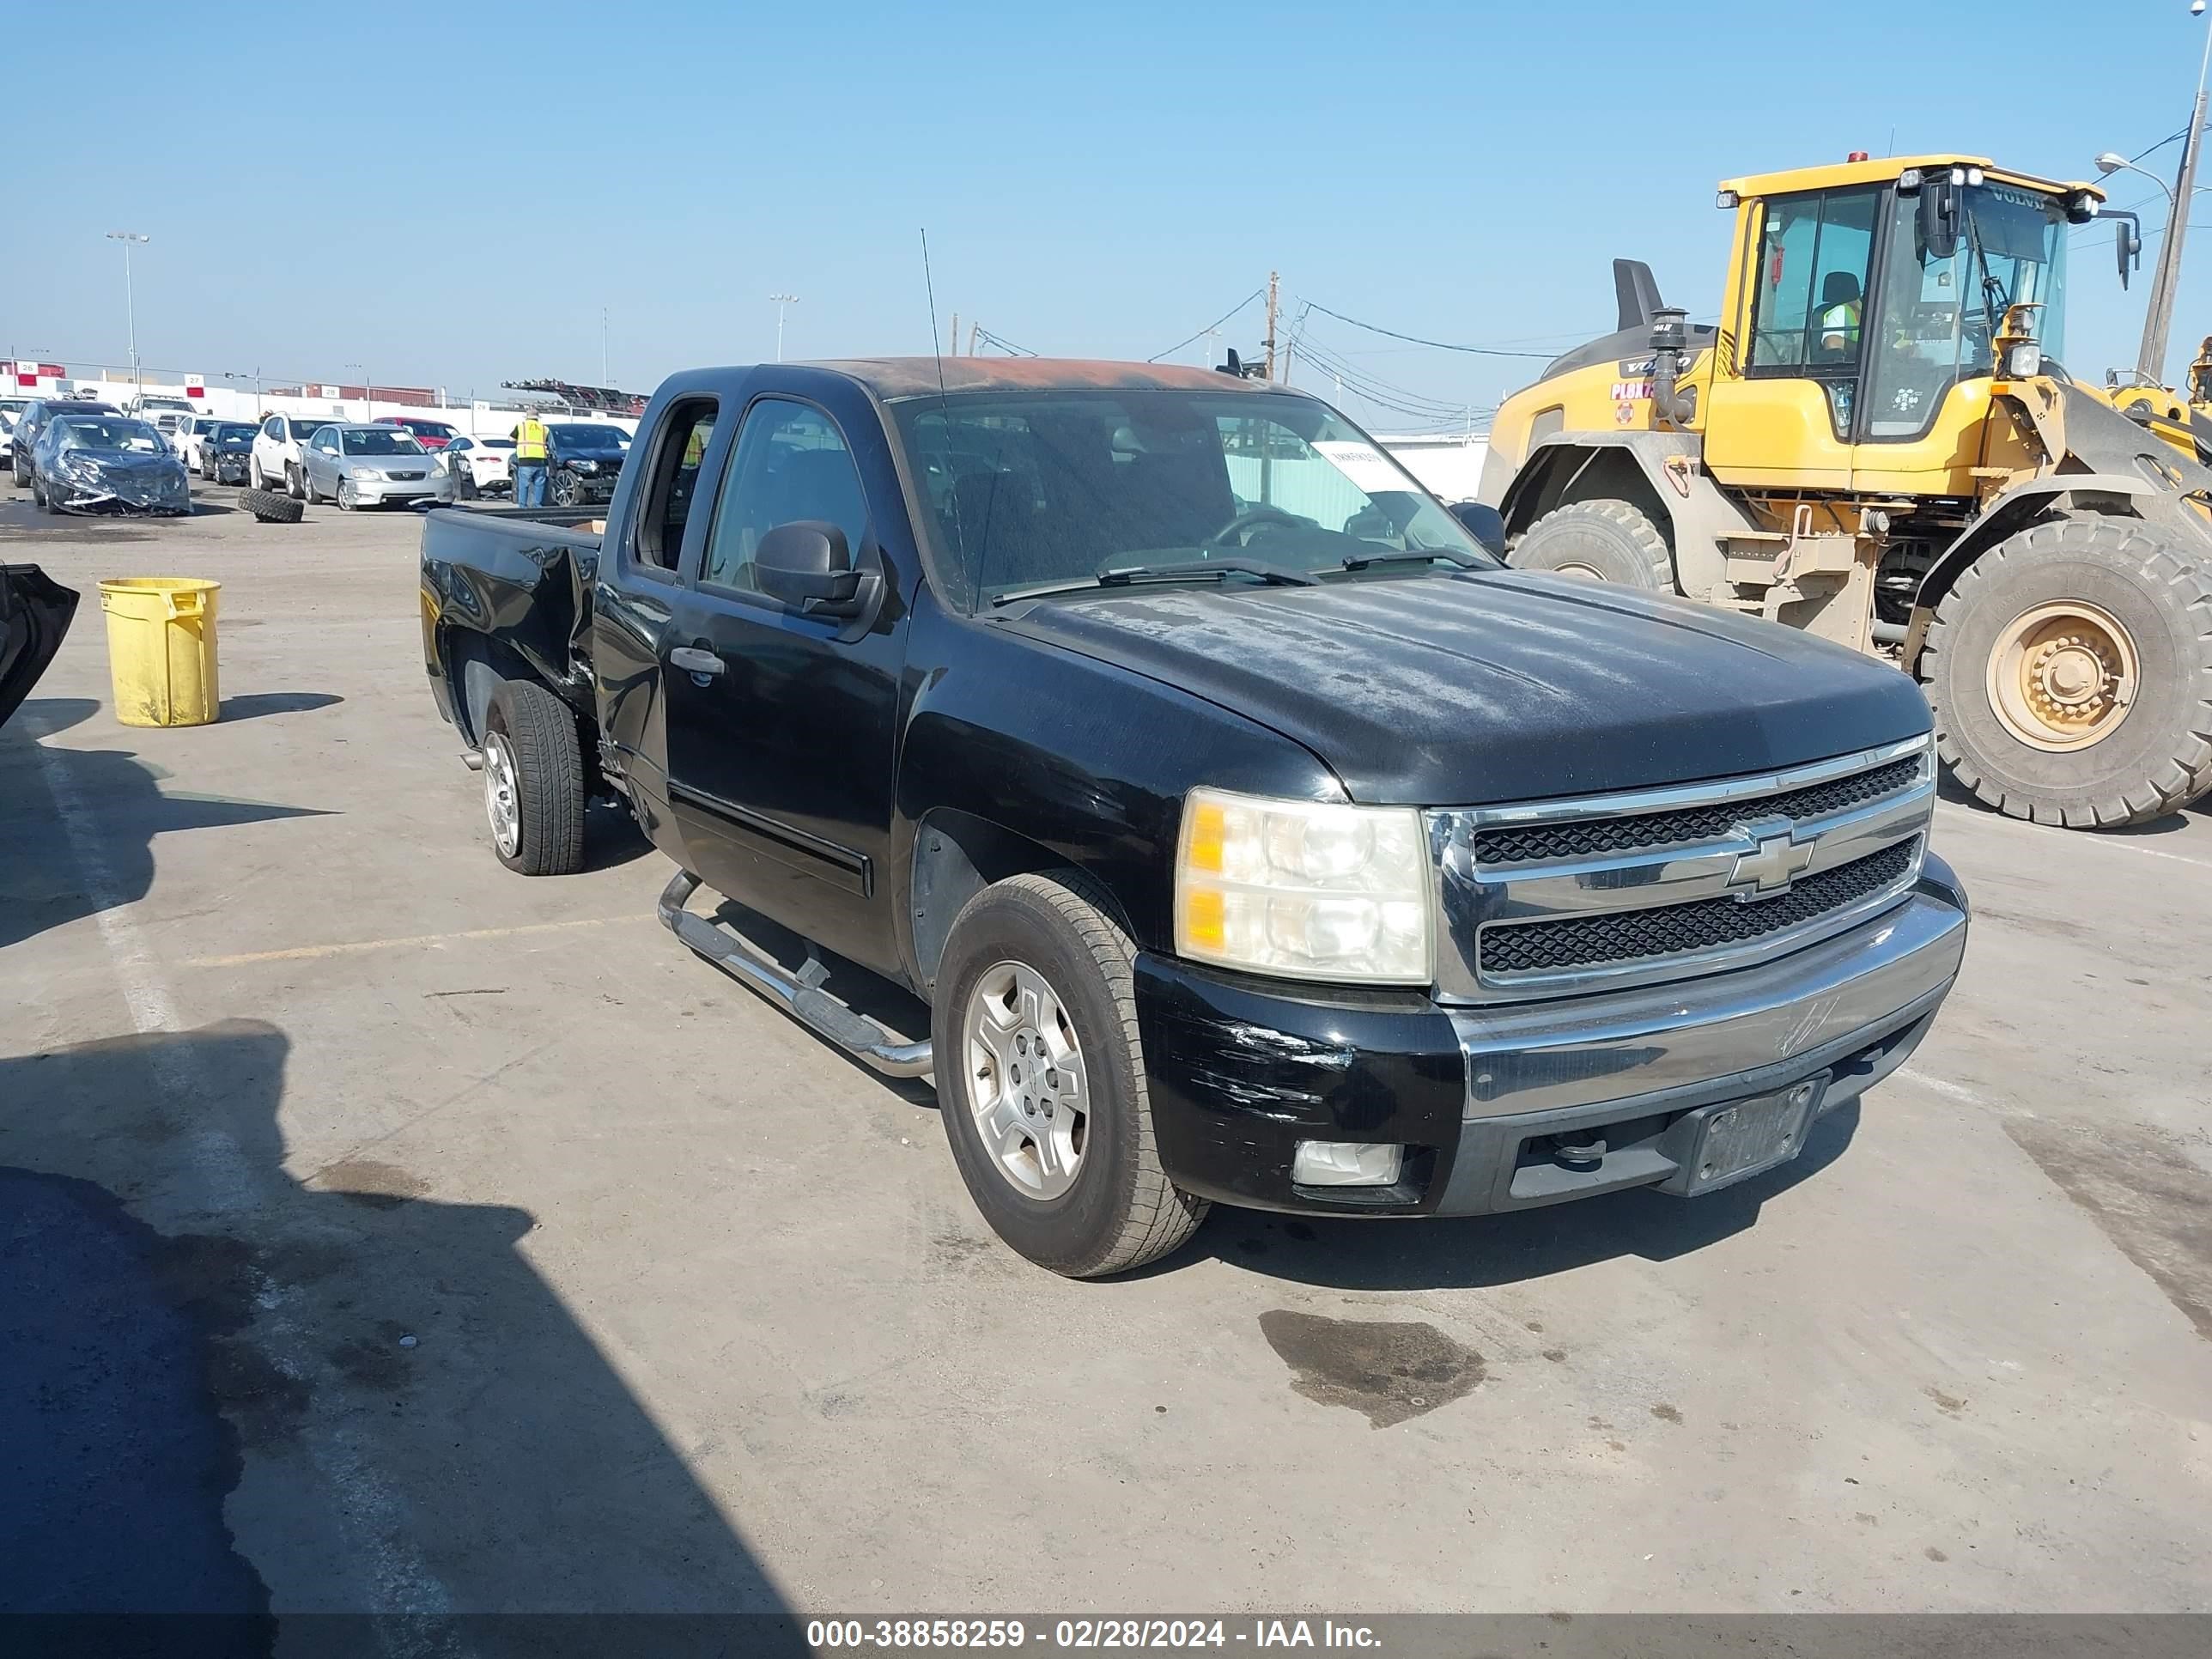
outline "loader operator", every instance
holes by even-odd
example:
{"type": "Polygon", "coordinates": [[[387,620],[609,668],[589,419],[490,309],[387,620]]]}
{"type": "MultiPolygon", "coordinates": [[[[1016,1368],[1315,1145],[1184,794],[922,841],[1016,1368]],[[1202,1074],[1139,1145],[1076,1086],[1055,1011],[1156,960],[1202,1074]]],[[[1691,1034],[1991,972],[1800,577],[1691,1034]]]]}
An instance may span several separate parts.
{"type": "Polygon", "coordinates": [[[533,414],[526,416],[513,431],[516,447],[514,459],[514,502],[519,507],[545,505],[549,433],[545,425],[533,414]]]}
{"type": "Polygon", "coordinates": [[[1825,277],[1819,319],[1820,356],[1829,361],[1844,361],[1856,356],[1860,338],[1863,293],[1858,279],[1847,271],[1832,271],[1825,277]]]}

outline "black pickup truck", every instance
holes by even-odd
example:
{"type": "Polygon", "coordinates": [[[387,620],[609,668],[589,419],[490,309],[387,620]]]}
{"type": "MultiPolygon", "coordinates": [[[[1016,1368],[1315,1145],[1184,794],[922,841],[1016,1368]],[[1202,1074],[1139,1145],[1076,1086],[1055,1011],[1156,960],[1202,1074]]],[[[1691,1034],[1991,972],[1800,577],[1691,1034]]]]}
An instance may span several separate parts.
{"type": "Polygon", "coordinates": [[[1305,394],[1200,371],[1081,362],[915,359],[729,368],[679,374],[655,394],[601,528],[574,512],[452,509],[428,515],[422,552],[423,640],[432,691],[479,769],[498,857],[527,874],[577,868],[588,797],[617,796],[676,866],[660,913],[683,941],[882,1073],[933,1077],[954,1160],[982,1214],[1012,1248],[1056,1272],[1097,1276],[1152,1260],[1187,1238],[1212,1200],[1313,1215],[1413,1216],[1493,1212],[1641,1185],[1694,1196],[1795,1157],[1812,1124],[1898,1066],[1925,1032],[1961,961],[1966,899],[1928,844],[1935,786],[1927,708],[1905,677],[1814,637],[1651,594],[1508,569],[1355,426],[1305,394]],[[701,883],[820,947],[796,964],[685,907],[701,883]],[[853,964],[915,993],[930,1009],[926,1034],[862,1017],[853,964]]]}

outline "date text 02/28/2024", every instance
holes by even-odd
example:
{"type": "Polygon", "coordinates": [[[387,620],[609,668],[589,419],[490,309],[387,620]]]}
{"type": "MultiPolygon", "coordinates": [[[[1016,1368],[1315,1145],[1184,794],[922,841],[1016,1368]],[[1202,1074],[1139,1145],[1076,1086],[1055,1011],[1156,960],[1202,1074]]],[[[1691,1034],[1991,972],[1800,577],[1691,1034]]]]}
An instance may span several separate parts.
{"type": "Polygon", "coordinates": [[[920,1619],[822,1620],[809,1621],[805,1636],[809,1647],[822,1652],[855,1649],[1008,1649],[1033,1644],[1066,1650],[1222,1648],[1235,1644],[1260,1649],[1321,1648],[1376,1650],[1381,1642],[1369,1626],[1304,1619],[1253,1619],[1234,1623],[1220,1619],[1103,1618],[1030,1620],[939,1618],[920,1619]]]}

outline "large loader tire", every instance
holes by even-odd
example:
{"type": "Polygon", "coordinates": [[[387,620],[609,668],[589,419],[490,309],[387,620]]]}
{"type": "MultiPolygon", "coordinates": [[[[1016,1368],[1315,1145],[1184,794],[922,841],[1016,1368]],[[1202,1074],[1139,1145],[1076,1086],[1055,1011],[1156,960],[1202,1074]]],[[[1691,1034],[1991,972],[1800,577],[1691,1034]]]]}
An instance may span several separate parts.
{"type": "Polygon", "coordinates": [[[2041,823],[2084,829],[2113,829],[2166,816],[2212,788],[2212,548],[2201,552],[2158,527],[2118,518],[2046,520],[1996,544],[1965,570],[1938,604],[1917,670],[1934,712],[1939,752],[1960,784],[1997,811],[2041,823]]]}
{"type": "Polygon", "coordinates": [[[294,524],[301,521],[303,509],[299,502],[285,495],[258,489],[249,489],[240,492],[240,502],[258,522],[294,524]]]}
{"type": "Polygon", "coordinates": [[[1522,537],[1507,560],[1513,568],[1572,574],[1650,591],[1673,592],[1675,587],[1671,553],[1660,530],[1645,514],[1629,503],[1615,500],[1589,500],[1561,506],[1537,520],[1522,537]]]}

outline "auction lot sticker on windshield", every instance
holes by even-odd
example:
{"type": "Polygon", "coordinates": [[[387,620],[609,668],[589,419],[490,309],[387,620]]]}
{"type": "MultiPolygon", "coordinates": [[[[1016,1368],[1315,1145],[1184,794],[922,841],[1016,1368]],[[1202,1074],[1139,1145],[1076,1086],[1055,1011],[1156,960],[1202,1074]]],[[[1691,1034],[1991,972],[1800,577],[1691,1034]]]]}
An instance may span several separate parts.
{"type": "Polygon", "coordinates": [[[1320,440],[1310,445],[1314,452],[1334,464],[1356,487],[1370,493],[1381,490],[1405,491],[1408,487],[1397,468],[1378,452],[1364,443],[1350,440],[1320,440]]]}

